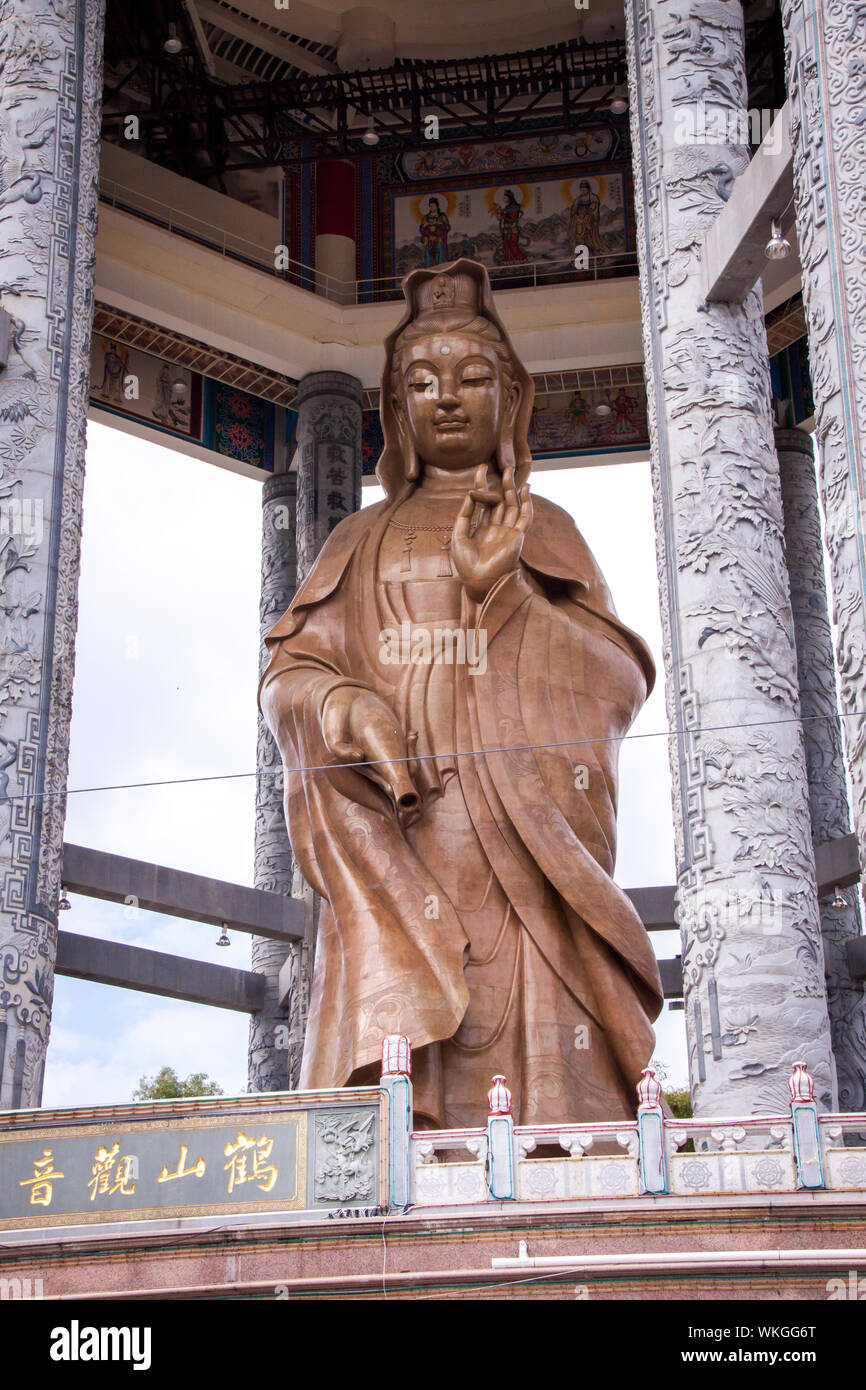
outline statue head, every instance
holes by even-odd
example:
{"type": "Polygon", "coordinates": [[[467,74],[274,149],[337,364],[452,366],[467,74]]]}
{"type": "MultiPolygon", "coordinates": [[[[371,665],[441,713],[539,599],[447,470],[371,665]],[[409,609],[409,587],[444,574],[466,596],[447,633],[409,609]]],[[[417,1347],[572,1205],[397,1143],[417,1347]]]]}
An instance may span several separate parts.
{"type": "Polygon", "coordinates": [[[415,486],[426,463],[447,470],[466,469],[487,462],[502,475],[505,468],[514,467],[517,487],[527,480],[531,465],[528,437],[534,391],[532,380],[517,356],[495,308],[485,267],[465,258],[445,266],[413,271],[402,283],[408,310],[387,340],[380,403],[384,448],[377,466],[377,476],[390,499],[415,486]]]}

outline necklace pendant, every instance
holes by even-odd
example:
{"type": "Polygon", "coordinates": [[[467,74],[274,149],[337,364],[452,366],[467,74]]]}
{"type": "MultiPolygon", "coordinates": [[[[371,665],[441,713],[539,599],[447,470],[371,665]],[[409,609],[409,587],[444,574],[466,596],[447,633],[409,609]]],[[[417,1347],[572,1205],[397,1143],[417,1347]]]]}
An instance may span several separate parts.
{"type": "Polygon", "coordinates": [[[448,577],[453,576],[453,570],[450,558],[451,535],[450,532],[441,543],[440,550],[439,577],[448,577]]]}
{"type": "Polygon", "coordinates": [[[401,571],[405,573],[411,572],[412,568],[412,550],[416,535],[415,531],[409,530],[406,534],[404,542],[404,556],[401,571]]]}

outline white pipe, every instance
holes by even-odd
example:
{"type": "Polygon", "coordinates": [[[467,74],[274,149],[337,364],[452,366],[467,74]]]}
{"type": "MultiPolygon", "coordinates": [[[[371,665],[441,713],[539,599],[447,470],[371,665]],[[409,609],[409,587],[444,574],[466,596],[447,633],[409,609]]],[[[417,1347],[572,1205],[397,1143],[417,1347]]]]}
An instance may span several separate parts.
{"type": "Polygon", "coordinates": [[[570,1270],[577,1273],[595,1270],[637,1271],[661,1268],[668,1270],[686,1270],[718,1265],[738,1267],[787,1265],[852,1269],[856,1265],[866,1265],[866,1248],[828,1250],[814,1249],[713,1251],[595,1255],[549,1256],[494,1257],[491,1262],[492,1269],[508,1270],[527,1269],[570,1270]]]}

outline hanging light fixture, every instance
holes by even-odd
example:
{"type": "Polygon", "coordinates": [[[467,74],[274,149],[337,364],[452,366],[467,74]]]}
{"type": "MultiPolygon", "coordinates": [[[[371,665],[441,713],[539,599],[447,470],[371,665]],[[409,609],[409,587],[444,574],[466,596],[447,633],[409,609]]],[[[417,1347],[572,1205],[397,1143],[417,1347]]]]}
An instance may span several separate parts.
{"type": "Polygon", "coordinates": [[[168,35],[163,42],[163,48],[166,53],[172,56],[176,56],[183,50],[184,44],[178,34],[177,26],[174,22],[170,22],[168,26],[168,35]]]}
{"type": "Polygon", "coordinates": [[[773,218],[771,225],[771,236],[765,248],[765,257],[769,260],[784,260],[790,256],[792,249],[790,242],[782,235],[780,223],[773,218]]]}
{"type": "Polygon", "coordinates": [[[231,945],[230,941],[225,923],[221,923],[221,933],[216,942],[216,945],[220,947],[227,947],[231,945]]]}
{"type": "Polygon", "coordinates": [[[628,103],[627,88],[624,86],[618,86],[615,90],[608,108],[611,114],[618,116],[624,115],[628,110],[628,103]]]}
{"type": "Polygon", "coordinates": [[[364,143],[369,147],[375,147],[379,142],[380,138],[375,128],[375,122],[371,113],[367,128],[362,137],[364,143]]]}
{"type": "Polygon", "coordinates": [[[66,894],[65,888],[61,887],[61,896],[58,905],[58,909],[61,911],[71,910],[72,905],[66,894]]]}
{"type": "Polygon", "coordinates": [[[839,910],[843,909],[848,905],[838,886],[834,889],[834,895],[831,901],[831,906],[835,909],[839,910]]]}

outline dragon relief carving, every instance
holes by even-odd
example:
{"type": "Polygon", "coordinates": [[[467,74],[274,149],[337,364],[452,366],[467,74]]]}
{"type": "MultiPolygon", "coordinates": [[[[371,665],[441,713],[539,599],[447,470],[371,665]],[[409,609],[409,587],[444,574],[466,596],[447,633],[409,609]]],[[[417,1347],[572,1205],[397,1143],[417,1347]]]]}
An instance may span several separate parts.
{"type": "Polygon", "coordinates": [[[368,1199],[373,1195],[375,1178],[374,1163],[376,1134],[373,1113],[339,1112],[333,1114],[315,1117],[315,1184],[317,1199],[321,1201],[350,1201],[368,1199]]]}

